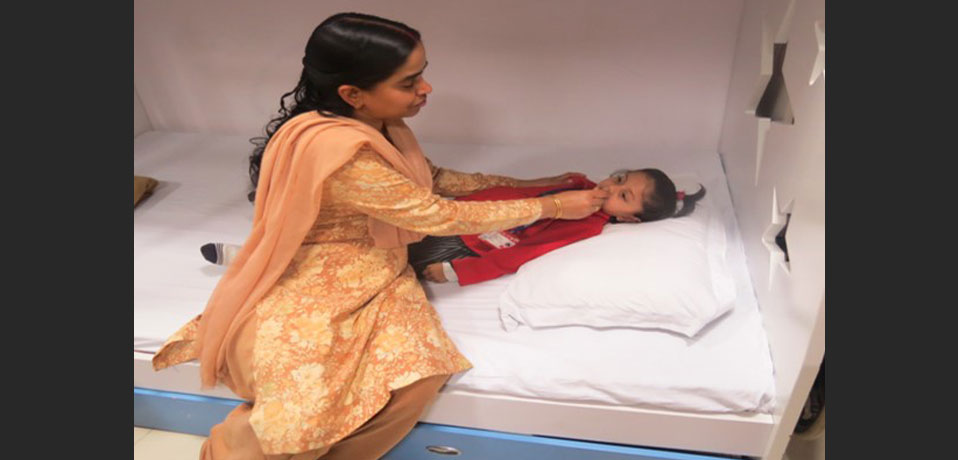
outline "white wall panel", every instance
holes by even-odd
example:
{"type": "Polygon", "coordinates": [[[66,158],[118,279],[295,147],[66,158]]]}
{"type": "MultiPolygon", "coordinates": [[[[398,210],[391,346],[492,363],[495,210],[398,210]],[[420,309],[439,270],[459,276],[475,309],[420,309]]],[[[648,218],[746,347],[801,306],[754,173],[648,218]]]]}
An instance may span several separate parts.
{"type": "Polygon", "coordinates": [[[769,447],[768,458],[781,458],[802,405],[824,355],[825,250],[825,78],[810,78],[823,47],[825,0],[746,0],[720,148],[742,234],[753,283],[763,315],[775,366],[778,405],[775,416],[780,424],[769,447]],[[753,110],[754,96],[768,78],[762,54],[771,52],[771,42],[788,43],[782,70],[795,124],[784,124],[755,117],[753,110]],[[777,246],[764,244],[762,238],[773,224],[773,208],[784,212],[790,204],[791,218],[786,234],[789,262],[784,265],[782,254],[776,254],[777,246]]]}
{"type": "Polygon", "coordinates": [[[134,81],[155,130],[166,130],[257,135],[279,106],[279,96],[295,86],[306,41],[315,26],[331,14],[342,11],[368,12],[404,22],[422,32],[430,64],[425,76],[436,87],[427,107],[416,117],[408,120],[423,141],[451,143],[598,146],[630,146],[646,152],[714,152],[718,145],[741,10],[742,0],[637,1],[633,0],[479,1],[412,0],[397,2],[383,0],[273,1],[227,0],[135,0],[134,21],[134,81]]]}
{"type": "Polygon", "coordinates": [[[134,90],[134,138],[146,131],[152,130],[152,126],[141,101],[135,89],[134,90]]]}

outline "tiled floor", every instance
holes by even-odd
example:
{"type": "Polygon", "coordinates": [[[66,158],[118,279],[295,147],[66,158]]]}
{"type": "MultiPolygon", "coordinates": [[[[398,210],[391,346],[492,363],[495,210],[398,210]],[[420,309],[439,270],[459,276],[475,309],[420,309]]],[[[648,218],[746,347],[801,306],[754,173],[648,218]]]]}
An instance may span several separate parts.
{"type": "Polygon", "coordinates": [[[198,460],[201,446],[206,438],[193,435],[134,427],[134,460],[198,460]]]}

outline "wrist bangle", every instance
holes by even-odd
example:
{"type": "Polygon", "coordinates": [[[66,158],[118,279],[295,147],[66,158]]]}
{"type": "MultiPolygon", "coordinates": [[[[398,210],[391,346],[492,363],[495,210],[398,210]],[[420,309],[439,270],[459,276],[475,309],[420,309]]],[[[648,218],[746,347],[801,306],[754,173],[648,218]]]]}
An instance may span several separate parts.
{"type": "Polygon", "coordinates": [[[556,209],[556,213],[553,219],[559,219],[561,215],[561,211],[562,209],[560,200],[556,197],[555,196],[553,197],[556,209]]]}

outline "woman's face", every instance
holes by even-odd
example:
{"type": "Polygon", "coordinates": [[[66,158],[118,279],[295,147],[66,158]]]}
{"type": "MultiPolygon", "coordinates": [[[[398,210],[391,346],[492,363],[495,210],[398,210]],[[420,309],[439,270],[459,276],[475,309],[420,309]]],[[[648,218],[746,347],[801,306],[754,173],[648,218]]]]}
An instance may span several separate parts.
{"type": "Polygon", "coordinates": [[[630,172],[622,170],[614,173],[608,178],[600,182],[597,187],[610,193],[609,197],[602,206],[603,212],[616,217],[619,221],[632,222],[637,222],[636,214],[643,210],[643,200],[646,193],[651,191],[653,186],[652,182],[648,176],[641,172],[630,172]]]}
{"type": "Polygon", "coordinates": [[[432,92],[432,87],[424,78],[422,74],[427,64],[424,47],[421,42],[411,53],[404,64],[386,80],[378,84],[368,91],[363,91],[363,106],[360,110],[364,115],[379,120],[396,119],[416,115],[426,102],[427,95],[432,92]]]}

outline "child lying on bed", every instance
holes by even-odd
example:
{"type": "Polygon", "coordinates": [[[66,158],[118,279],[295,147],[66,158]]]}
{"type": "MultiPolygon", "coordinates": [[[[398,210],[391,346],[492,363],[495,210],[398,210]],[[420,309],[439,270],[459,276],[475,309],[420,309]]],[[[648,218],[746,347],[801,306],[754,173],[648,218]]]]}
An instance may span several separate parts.
{"type": "MultiPolygon", "coordinates": [[[[473,284],[516,272],[522,264],[555,249],[598,234],[606,224],[624,222],[630,223],[649,222],[670,217],[681,217],[691,213],[696,202],[705,195],[704,187],[691,196],[677,191],[672,180],[659,169],[649,168],[637,170],[619,170],[597,184],[582,176],[573,176],[572,184],[537,187],[494,187],[456,198],[465,201],[485,201],[519,199],[542,196],[573,189],[589,189],[598,187],[610,192],[610,196],[599,211],[581,220],[565,220],[543,219],[532,224],[504,231],[473,235],[426,237],[420,242],[409,245],[409,262],[419,277],[438,283],[456,281],[461,285],[473,284]]],[[[208,243],[201,248],[204,258],[216,264],[228,264],[239,246],[220,243],[208,243]]]]}

